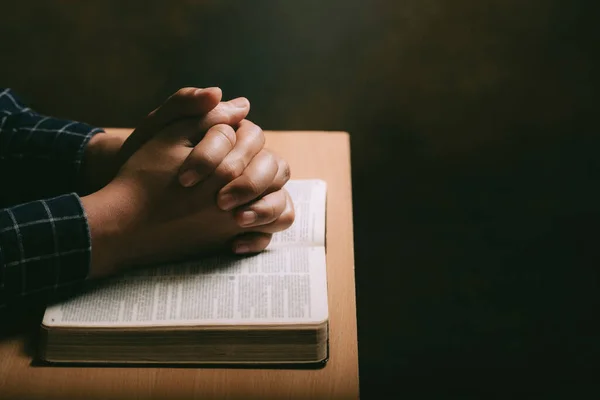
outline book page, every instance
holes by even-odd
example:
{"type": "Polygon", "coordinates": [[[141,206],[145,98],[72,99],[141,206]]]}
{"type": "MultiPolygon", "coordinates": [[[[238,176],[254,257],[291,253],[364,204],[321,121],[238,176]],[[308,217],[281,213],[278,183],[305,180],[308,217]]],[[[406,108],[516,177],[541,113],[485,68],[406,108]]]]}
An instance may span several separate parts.
{"type": "Polygon", "coordinates": [[[259,325],[317,323],[328,319],[325,247],[282,247],[249,257],[223,256],[171,265],[136,270],[95,287],[75,298],[47,309],[43,322],[44,326],[79,327],[119,327],[221,325],[259,325]]]}
{"type": "Polygon", "coordinates": [[[289,192],[294,204],[296,217],[292,226],[285,231],[274,234],[271,242],[268,248],[275,248],[285,246],[325,246],[326,200],[326,182],[321,180],[292,180],[287,183],[285,187],[289,192]]]}

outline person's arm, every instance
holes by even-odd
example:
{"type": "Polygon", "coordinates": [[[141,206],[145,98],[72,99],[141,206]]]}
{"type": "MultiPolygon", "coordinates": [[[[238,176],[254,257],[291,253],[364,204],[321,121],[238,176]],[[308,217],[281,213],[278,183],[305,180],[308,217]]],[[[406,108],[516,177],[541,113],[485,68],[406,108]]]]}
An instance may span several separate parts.
{"type": "Polygon", "coordinates": [[[53,198],[35,201],[0,210],[0,309],[10,303],[16,305],[26,296],[38,294],[46,294],[80,283],[87,277],[90,264],[91,241],[85,214],[78,196],[73,193],[53,198]]]}
{"type": "MultiPolygon", "coordinates": [[[[0,309],[10,305],[17,305],[31,295],[39,295],[42,300],[58,291],[76,289],[91,273],[91,230],[96,227],[88,219],[88,211],[84,208],[81,196],[96,191],[113,178],[119,167],[118,151],[129,135],[106,134],[100,129],[81,123],[39,115],[23,105],[10,89],[0,89],[0,218],[0,309]]],[[[93,221],[101,226],[103,221],[93,221]]],[[[101,253],[102,249],[94,250],[101,253]]]]}
{"type": "Polygon", "coordinates": [[[10,89],[0,89],[0,181],[3,187],[0,193],[0,208],[36,199],[50,197],[65,193],[80,191],[84,189],[81,185],[82,178],[80,172],[86,149],[91,137],[103,130],[83,123],[50,117],[41,115],[24,106],[10,89]]]}
{"type": "MultiPolygon", "coordinates": [[[[0,209],[0,309],[30,294],[48,294],[65,287],[77,286],[87,277],[97,277],[111,274],[120,264],[144,260],[144,251],[149,250],[148,260],[156,261],[157,256],[171,255],[177,257],[187,252],[220,247],[231,237],[235,251],[261,252],[268,244],[271,234],[286,228],[293,222],[293,208],[288,195],[282,188],[289,178],[289,169],[284,161],[260,150],[265,142],[262,130],[252,124],[245,123],[235,135],[241,139],[232,149],[235,137],[225,140],[217,126],[226,122],[237,124],[248,114],[248,104],[240,108],[235,101],[219,104],[220,96],[201,108],[202,97],[213,96],[208,90],[198,96],[186,90],[179,92],[144,120],[137,135],[133,134],[129,151],[144,150],[133,159],[145,159],[140,165],[134,160],[111,186],[81,198],[75,193],[0,209]],[[186,168],[199,168],[199,174],[206,173],[207,161],[222,159],[232,150],[242,162],[249,160],[244,170],[232,177],[231,162],[214,165],[215,190],[223,185],[238,196],[237,200],[251,201],[247,194],[257,190],[252,196],[254,200],[231,214],[216,208],[214,192],[207,192],[207,186],[192,188],[172,187],[167,181],[176,180],[177,170],[165,175],[161,159],[167,154],[168,142],[177,155],[183,152],[191,156],[185,161],[186,168]],[[141,149],[143,142],[163,130],[164,121],[171,115],[186,109],[204,116],[198,120],[180,121],[174,137],[166,133],[155,139],[153,147],[141,149]],[[179,222],[168,226],[171,230],[156,226],[155,215],[157,210],[181,212],[186,204],[201,207],[185,216],[179,214],[179,222]],[[145,188],[155,187],[157,178],[165,193],[148,197],[149,203],[132,206],[145,188]],[[131,232],[119,233],[119,229],[133,226],[122,221],[127,215],[120,210],[128,210],[132,220],[147,226],[131,232]],[[258,218],[250,224],[235,222],[234,217],[249,212],[258,218]],[[182,203],[172,207],[153,204],[171,197],[182,203]],[[151,240],[144,240],[151,226],[157,228],[155,234],[169,240],[159,240],[150,233],[151,240]],[[138,243],[138,249],[126,248],[117,252],[127,240],[138,243]],[[192,144],[212,125],[203,140],[195,148],[192,144]],[[130,260],[110,259],[127,256],[135,256],[130,260]],[[157,206],[156,210],[145,210],[149,206],[157,206]],[[195,197],[203,193],[204,200],[195,197]],[[130,180],[132,173],[139,176],[130,180]]],[[[83,164],[82,177],[95,176],[94,171],[104,171],[107,164],[94,162],[106,143],[104,134],[95,135],[90,141],[91,131],[82,144],[84,150],[72,153],[82,158],[75,164],[83,164]]],[[[69,160],[51,154],[43,155],[43,150],[34,148],[37,159],[69,164],[69,160]]],[[[1,123],[17,113],[4,108],[1,123]]],[[[14,135],[0,136],[1,144],[6,144],[14,135]]],[[[56,139],[43,145],[47,152],[56,143],[56,139]]],[[[12,95],[5,99],[19,107],[12,95]]],[[[21,106],[18,112],[33,114],[21,106]]],[[[11,171],[0,171],[9,176],[11,171]]],[[[58,129],[59,137],[65,132],[58,129]]]]}
{"type": "Polygon", "coordinates": [[[74,193],[50,199],[31,202],[0,210],[0,308],[17,303],[26,296],[37,294],[47,295],[64,288],[74,289],[87,278],[96,278],[111,275],[128,266],[172,260],[185,256],[224,249],[229,245],[236,253],[261,252],[268,244],[272,234],[290,226],[294,219],[293,205],[286,191],[281,189],[289,177],[287,164],[275,155],[260,150],[264,141],[262,130],[250,122],[243,123],[237,133],[242,145],[236,147],[240,160],[248,159],[249,163],[239,177],[232,177],[228,162],[221,163],[202,185],[195,188],[186,188],[173,184],[183,163],[196,149],[187,145],[188,139],[198,131],[198,124],[184,121],[164,130],[131,158],[108,185],[96,192],[80,198],[74,193]],[[224,211],[217,207],[215,197],[224,184],[242,197],[255,187],[265,195],[236,211],[224,211]],[[257,219],[240,225],[237,218],[246,211],[257,219]]]}

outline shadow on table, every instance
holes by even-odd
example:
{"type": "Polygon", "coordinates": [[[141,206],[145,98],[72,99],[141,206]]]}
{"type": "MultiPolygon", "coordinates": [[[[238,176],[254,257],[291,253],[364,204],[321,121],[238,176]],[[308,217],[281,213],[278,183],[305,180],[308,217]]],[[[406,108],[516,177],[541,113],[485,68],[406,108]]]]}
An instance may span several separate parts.
{"type": "Polygon", "coordinates": [[[37,345],[39,338],[39,329],[45,307],[44,303],[39,299],[32,299],[22,303],[17,306],[10,306],[0,310],[0,343],[20,337],[24,338],[21,351],[29,357],[35,358],[37,354],[37,345]]]}
{"type": "Polygon", "coordinates": [[[25,355],[34,359],[38,356],[38,345],[40,338],[40,328],[44,313],[48,305],[68,299],[80,292],[82,288],[80,284],[62,287],[51,295],[43,292],[23,297],[9,303],[7,307],[0,309],[0,343],[20,337],[24,339],[22,340],[23,346],[22,350],[25,355]]]}

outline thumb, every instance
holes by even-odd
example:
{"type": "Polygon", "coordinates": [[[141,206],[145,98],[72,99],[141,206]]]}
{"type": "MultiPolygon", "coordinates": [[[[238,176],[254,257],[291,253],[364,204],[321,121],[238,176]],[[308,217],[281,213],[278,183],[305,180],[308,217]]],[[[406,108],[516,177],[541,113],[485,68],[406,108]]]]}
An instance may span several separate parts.
{"type": "Polygon", "coordinates": [[[216,107],[220,103],[222,96],[222,92],[220,88],[213,87],[204,89],[190,87],[179,90],[171,96],[160,106],[148,115],[128,138],[123,145],[120,151],[119,157],[122,164],[149,140],[166,126],[178,120],[190,117],[197,117],[206,115],[216,107]]]}
{"type": "Polygon", "coordinates": [[[213,87],[204,89],[189,87],[179,90],[171,96],[159,107],[150,113],[147,118],[143,121],[145,128],[154,130],[156,132],[171,123],[181,118],[202,116],[214,109],[220,102],[222,98],[222,92],[220,88],[213,87]]]}

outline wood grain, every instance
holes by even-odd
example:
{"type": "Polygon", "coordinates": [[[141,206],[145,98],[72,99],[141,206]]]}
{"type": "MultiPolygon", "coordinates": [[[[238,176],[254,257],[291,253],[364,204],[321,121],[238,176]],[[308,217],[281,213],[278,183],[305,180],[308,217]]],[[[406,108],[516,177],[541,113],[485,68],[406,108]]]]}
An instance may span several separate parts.
{"type": "Polygon", "coordinates": [[[0,399],[79,399],[136,399],[141,398],[162,399],[217,398],[282,398],[291,399],[320,398],[335,399],[358,398],[358,364],[352,214],[349,135],[341,132],[268,132],[266,145],[289,160],[293,179],[318,178],[325,180],[328,185],[327,224],[327,258],[330,319],[330,360],[324,368],[316,370],[166,368],[64,367],[33,366],[31,357],[25,350],[25,334],[0,339],[0,399]]]}

